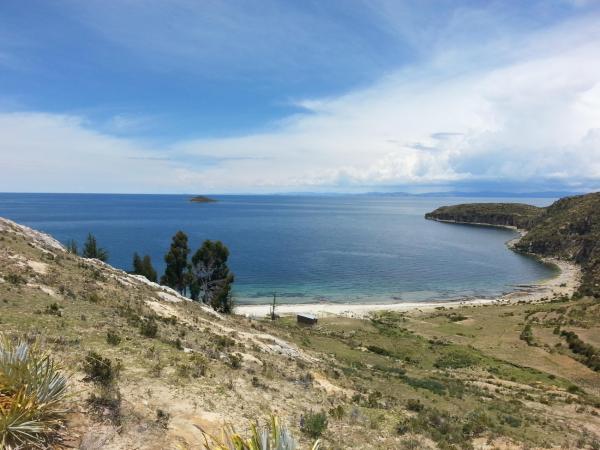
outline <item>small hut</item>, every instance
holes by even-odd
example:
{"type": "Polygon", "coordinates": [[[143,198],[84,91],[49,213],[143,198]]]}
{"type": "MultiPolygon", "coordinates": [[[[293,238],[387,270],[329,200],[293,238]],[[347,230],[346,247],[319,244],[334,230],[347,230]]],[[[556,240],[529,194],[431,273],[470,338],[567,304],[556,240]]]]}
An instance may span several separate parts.
{"type": "Polygon", "coordinates": [[[299,313],[301,314],[297,314],[297,323],[302,324],[310,325],[314,325],[317,324],[317,319],[316,315],[312,314],[304,313],[299,313]]]}

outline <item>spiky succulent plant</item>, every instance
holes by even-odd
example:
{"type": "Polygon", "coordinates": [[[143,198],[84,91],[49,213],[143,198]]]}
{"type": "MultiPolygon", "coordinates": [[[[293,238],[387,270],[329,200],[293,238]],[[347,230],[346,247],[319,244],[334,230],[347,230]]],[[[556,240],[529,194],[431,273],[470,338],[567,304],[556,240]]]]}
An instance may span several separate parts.
{"type": "MultiPolygon", "coordinates": [[[[236,432],[230,425],[223,428],[220,438],[216,438],[205,433],[205,448],[209,450],[295,450],[299,449],[298,444],[288,427],[280,421],[277,417],[273,416],[270,420],[264,427],[259,427],[255,422],[251,427],[251,434],[249,438],[245,438],[236,432]]],[[[318,450],[321,442],[317,441],[311,447],[312,450],[318,450]]]]}
{"type": "Polygon", "coordinates": [[[30,446],[41,446],[60,424],[65,412],[64,404],[67,388],[67,377],[63,375],[49,354],[41,352],[37,346],[33,346],[22,340],[14,341],[0,334],[0,448],[9,450],[30,446]]]}

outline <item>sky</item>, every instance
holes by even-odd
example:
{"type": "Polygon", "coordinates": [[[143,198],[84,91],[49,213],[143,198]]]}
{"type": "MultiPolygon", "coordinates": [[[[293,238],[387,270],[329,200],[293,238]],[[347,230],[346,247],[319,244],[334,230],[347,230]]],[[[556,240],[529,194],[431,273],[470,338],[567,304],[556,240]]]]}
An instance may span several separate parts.
{"type": "Polygon", "coordinates": [[[241,0],[1,0],[0,5],[0,192],[195,193],[403,192],[480,191],[525,192],[556,191],[583,192],[600,189],[600,0],[459,1],[441,0],[258,0],[250,2],[241,0]]]}

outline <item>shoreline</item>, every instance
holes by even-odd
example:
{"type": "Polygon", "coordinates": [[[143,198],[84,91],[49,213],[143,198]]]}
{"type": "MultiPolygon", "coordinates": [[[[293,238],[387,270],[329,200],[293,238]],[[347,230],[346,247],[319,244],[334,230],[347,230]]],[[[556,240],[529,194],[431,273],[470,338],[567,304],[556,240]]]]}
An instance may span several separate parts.
{"type": "MultiPolygon", "coordinates": [[[[581,276],[581,270],[579,266],[571,262],[549,257],[543,257],[533,254],[527,254],[538,259],[541,263],[554,266],[560,271],[556,276],[527,285],[517,285],[513,291],[493,298],[470,298],[451,300],[432,300],[420,302],[384,303],[358,303],[354,304],[334,303],[278,304],[275,312],[282,317],[302,313],[311,313],[319,317],[336,316],[359,318],[367,317],[373,311],[392,311],[431,310],[442,307],[449,308],[495,304],[510,304],[520,302],[538,302],[545,298],[556,296],[571,296],[579,287],[581,276]]],[[[234,310],[234,314],[250,317],[265,317],[270,313],[271,304],[260,304],[258,305],[237,305],[234,310]]],[[[512,226],[481,224],[468,224],[473,225],[491,226],[512,229],[520,235],[506,242],[507,247],[512,250],[514,246],[527,232],[512,226]]],[[[448,223],[455,223],[450,221],[442,221],[448,223]]]]}

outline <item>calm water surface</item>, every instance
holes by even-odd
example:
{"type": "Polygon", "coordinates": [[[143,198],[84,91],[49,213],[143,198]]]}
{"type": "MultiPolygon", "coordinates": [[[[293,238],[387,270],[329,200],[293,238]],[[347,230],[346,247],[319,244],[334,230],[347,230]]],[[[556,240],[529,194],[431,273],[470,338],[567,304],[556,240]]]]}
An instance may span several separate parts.
{"type": "MultiPolygon", "coordinates": [[[[236,273],[235,294],[239,303],[266,303],[276,291],[280,302],[392,302],[496,295],[511,290],[515,285],[531,283],[552,276],[555,271],[533,259],[509,251],[504,244],[516,234],[507,229],[443,224],[425,220],[422,215],[442,205],[479,201],[516,201],[512,199],[444,198],[388,196],[216,196],[218,203],[202,204],[189,203],[189,196],[162,195],[0,194],[0,215],[48,233],[63,242],[74,238],[80,245],[90,231],[110,253],[109,264],[129,271],[133,252],[150,255],[159,273],[164,270],[163,257],[169,246],[171,236],[179,229],[188,233],[193,251],[206,239],[220,239],[231,249],[231,269],[236,273]]],[[[547,205],[554,199],[517,199],[525,203],[547,205]]]]}

